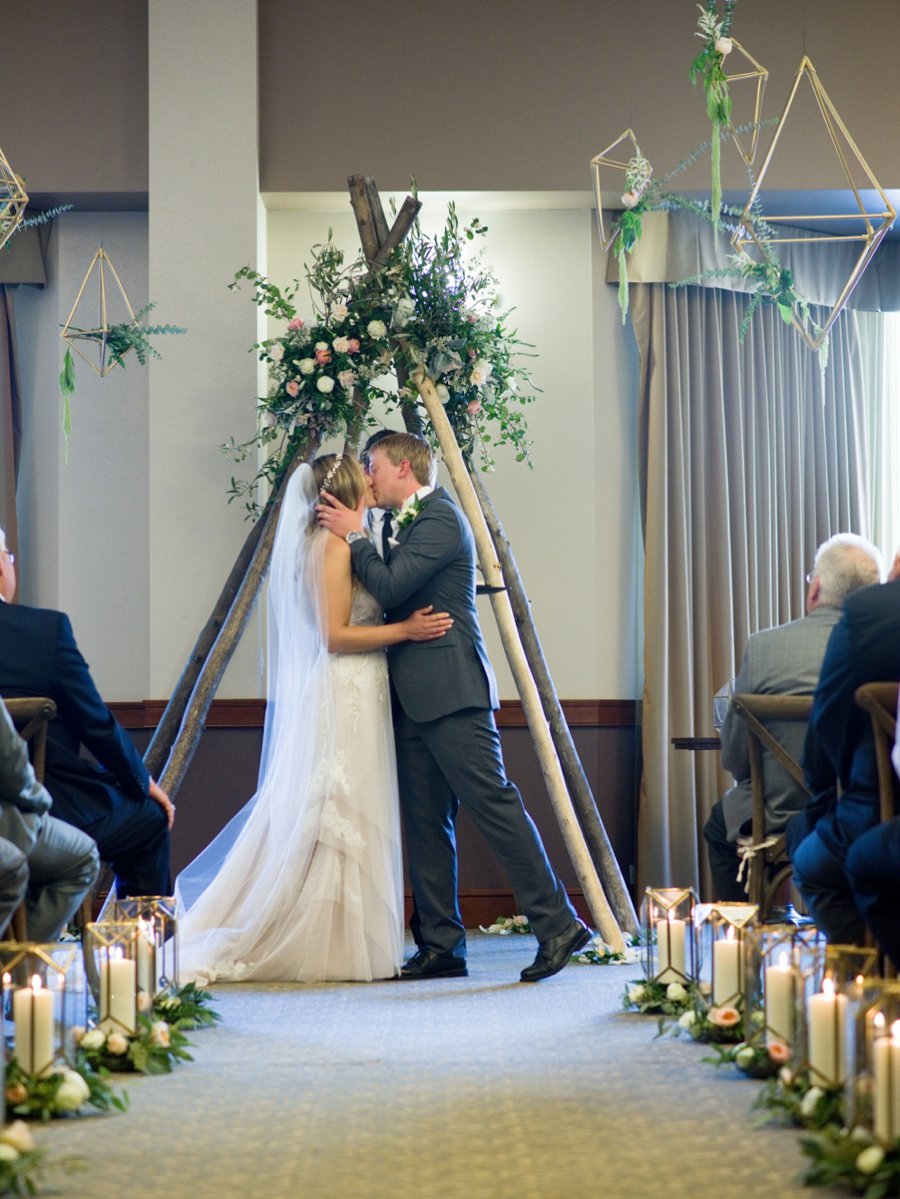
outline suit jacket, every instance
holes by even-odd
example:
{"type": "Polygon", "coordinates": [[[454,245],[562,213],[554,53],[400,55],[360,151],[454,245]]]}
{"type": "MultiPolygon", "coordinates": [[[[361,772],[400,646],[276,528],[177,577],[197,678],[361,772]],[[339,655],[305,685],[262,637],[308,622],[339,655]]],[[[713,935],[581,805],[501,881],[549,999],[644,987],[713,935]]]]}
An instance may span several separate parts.
{"type": "Polygon", "coordinates": [[[804,768],[809,786],[816,796],[815,827],[830,850],[842,860],[850,843],[878,820],[879,798],[877,767],[870,717],[855,704],[854,693],[865,682],[900,680],[900,580],[863,588],[846,599],[842,617],[834,630],[824,658],[804,748],[804,768]],[[833,782],[836,776],[841,786],[840,799],[836,799],[833,782]]]}
{"type": "Polygon", "coordinates": [[[447,611],[455,621],[452,629],[443,637],[427,642],[405,642],[389,647],[389,667],[394,690],[403,710],[413,721],[426,722],[465,708],[497,708],[499,704],[494,675],[485,649],[475,606],[475,543],[467,521],[445,490],[438,487],[421,501],[421,511],[395,535],[397,542],[385,564],[366,540],[355,541],[351,547],[353,569],[367,589],[384,606],[388,622],[402,621],[416,610],[431,604],[435,611],[447,611]]]}
{"type": "Polygon", "coordinates": [[[51,797],[37,779],[29,760],[26,744],[19,735],[5,706],[0,701],[0,837],[10,841],[27,855],[34,846],[44,814],[51,808],[51,797]]]}
{"type": "MultiPolygon", "coordinates": [[[[734,693],[780,695],[794,694],[811,695],[815,690],[829,638],[842,613],[837,608],[821,606],[801,619],[754,634],[748,641],[741,669],[734,686],[734,693]]],[[[722,801],[728,839],[734,841],[752,816],[752,795],[750,781],[749,739],[745,722],[728,707],[721,732],[723,767],[735,775],[736,783],[724,795],[722,801]]],[[[768,752],[763,751],[763,774],[767,833],[780,833],[791,815],[805,807],[808,797],[768,752]]],[[[797,761],[802,756],[806,727],[804,723],[772,721],[767,725],[775,737],[797,761]]]]}
{"type": "Polygon", "coordinates": [[[102,700],[76,644],[68,617],[64,613],[0,602],[0,695],[7,697],[48,696],[56,702],[57,714],[48,726],[45,784],[53,800],[53,814],[83,829],[109,813],[110,802],[119,803],[118,792],[140,801],[148,796],[149,775],[135,747],[102,700]],[[98,766],[79,755],[81,744],[91,752],[98,766]]]}

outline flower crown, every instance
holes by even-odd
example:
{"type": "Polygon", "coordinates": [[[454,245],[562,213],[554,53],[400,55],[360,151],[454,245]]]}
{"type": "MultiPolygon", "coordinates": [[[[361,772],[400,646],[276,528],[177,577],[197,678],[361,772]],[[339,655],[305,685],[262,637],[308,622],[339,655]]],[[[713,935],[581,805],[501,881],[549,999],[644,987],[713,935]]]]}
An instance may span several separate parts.
{"type": "Polygon", "coordinates": [[[323,495],[328,489],[342,462],[343,456],[343,452],[338,452],[332,466],[327,473],[323,481],[319,490],[319,496],[323,495]]]}

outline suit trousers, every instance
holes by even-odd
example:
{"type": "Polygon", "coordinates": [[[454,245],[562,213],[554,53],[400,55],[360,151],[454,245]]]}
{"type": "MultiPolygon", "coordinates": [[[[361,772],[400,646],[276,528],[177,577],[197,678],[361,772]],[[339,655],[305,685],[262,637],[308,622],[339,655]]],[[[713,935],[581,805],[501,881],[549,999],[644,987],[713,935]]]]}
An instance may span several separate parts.
{"type": "Polygon", "coordinates": [[[864,924],[851,890],[845,864],[814,829],[798,844],[791,847],[794,884],[800,892],[815,923],[824,933],[829,942],[844,944],[863,944],[864,924]]]}
{"type": "Polygon", "coordinates": [[[542,942],[563,933],[576,918],[563,886],[552,869],[537,830],[525,808],[517,788],[506,777],[499,736],[491,710],[465,709],[429,722],[417,723],[398,710],[395,725],[400,798],[416,914],[415,928],[418,943],[442,955],[465,956],[465,935],[458,904],[455,820],[461,802],[496,855],[537,938],[542,942]]]}
{"type": "Polygon", "coordinates": [[[115,871],[117,897],[171,894],[170,855],[170,838],[165,812],[153,799],[134,800],[122,795],[118,804],[105,816],[79,827],[96,841],[101,859],[110,863],[115,871]]]}
{"type": "Polygon", "coordinates": [[[29,939],[40,942],[55,941],[65,924],[72,918],[97,876],[99,869],[99,859],[96,845],[90,837],[62,820],[47,815],[42,818],[36,841],[27,857],[29,876],[27,900],[29,939]]]}
{"type": "Polygon", "coordinates": [[[5,934],[13,915],[26,896],[29,878],[27,859],[24,853],[10,841],[0,837],[0,939],[5,934]]]}
{"type": "Polygon", "coordinates": [[[900,818],[895,818],[869,830],[856,840],[847,855],[846,870],[854,899],[865,923],[873,934],[880,949],[886,953],[896,967],[900,967],[900,818]]]}

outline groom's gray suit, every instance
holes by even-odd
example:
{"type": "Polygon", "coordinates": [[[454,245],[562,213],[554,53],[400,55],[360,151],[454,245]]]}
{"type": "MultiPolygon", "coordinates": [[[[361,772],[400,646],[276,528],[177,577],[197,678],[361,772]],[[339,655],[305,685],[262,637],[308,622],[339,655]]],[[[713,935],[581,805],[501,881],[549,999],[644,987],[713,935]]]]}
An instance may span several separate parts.
{"type": "Polygon", "coordinates": [[[575,915],[562,885],[551,868],[539,836],[514,785],[506,777],[493,710],[499,706],[494,676],[485,649],[475,608],[475,549],[469,524],[445,491],[439,487],[420,501],[420,511],[398,534],[387,562],[383,562],[369,542],[357,539],[351,546],[353,571],[386,610],[388,622],[401,621],[427,604],[450,614],[455,624],[445,636],[429,641],[406,641],[389,648],[389,665],[394,697],[399,783],[416,917],[414,931],[418,945],[445,956],[465,957],[465,934],[458,907],[455,819],[461,801],[493,848],[539,941],[555,938],[572,926],[575,915]]]}

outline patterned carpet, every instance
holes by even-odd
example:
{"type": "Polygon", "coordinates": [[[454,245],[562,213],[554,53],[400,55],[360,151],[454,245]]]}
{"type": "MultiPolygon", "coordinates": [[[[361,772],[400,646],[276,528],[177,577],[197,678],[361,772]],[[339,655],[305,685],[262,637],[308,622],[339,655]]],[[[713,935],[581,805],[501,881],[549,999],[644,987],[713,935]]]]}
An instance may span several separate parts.
{"type": "Polygon", "coordinates": [[[618,1010],[623,984],[639,972],[633,967],[569,966],[559,977],[531,986],[518,983],[518,971],[534,957],[530,938],[471,936],[469,978],[420,984],[234,985],[215,989],[222,1026],[194,1034],[195,1061],[162,1078],[129,1077],[130,1112],[54,1123],[39,1130],[39,1141],[53,1157],[79,1153],[92,1163],[86,1173],[49,1176],[54,1194],[75,1199],[231,1199],[345,1199],[637,1199],[658,1194],[670,1199],[743,1199],[753,1193],[782,1199],[809,1195],[796,1179],[802,1164],[795,1132],[778,1128],[752,1129],[749,1112],[758,1084],[703,1063],[703,1047],[670,1039],[654,1040],[655,1021],[618,1010]]]}

